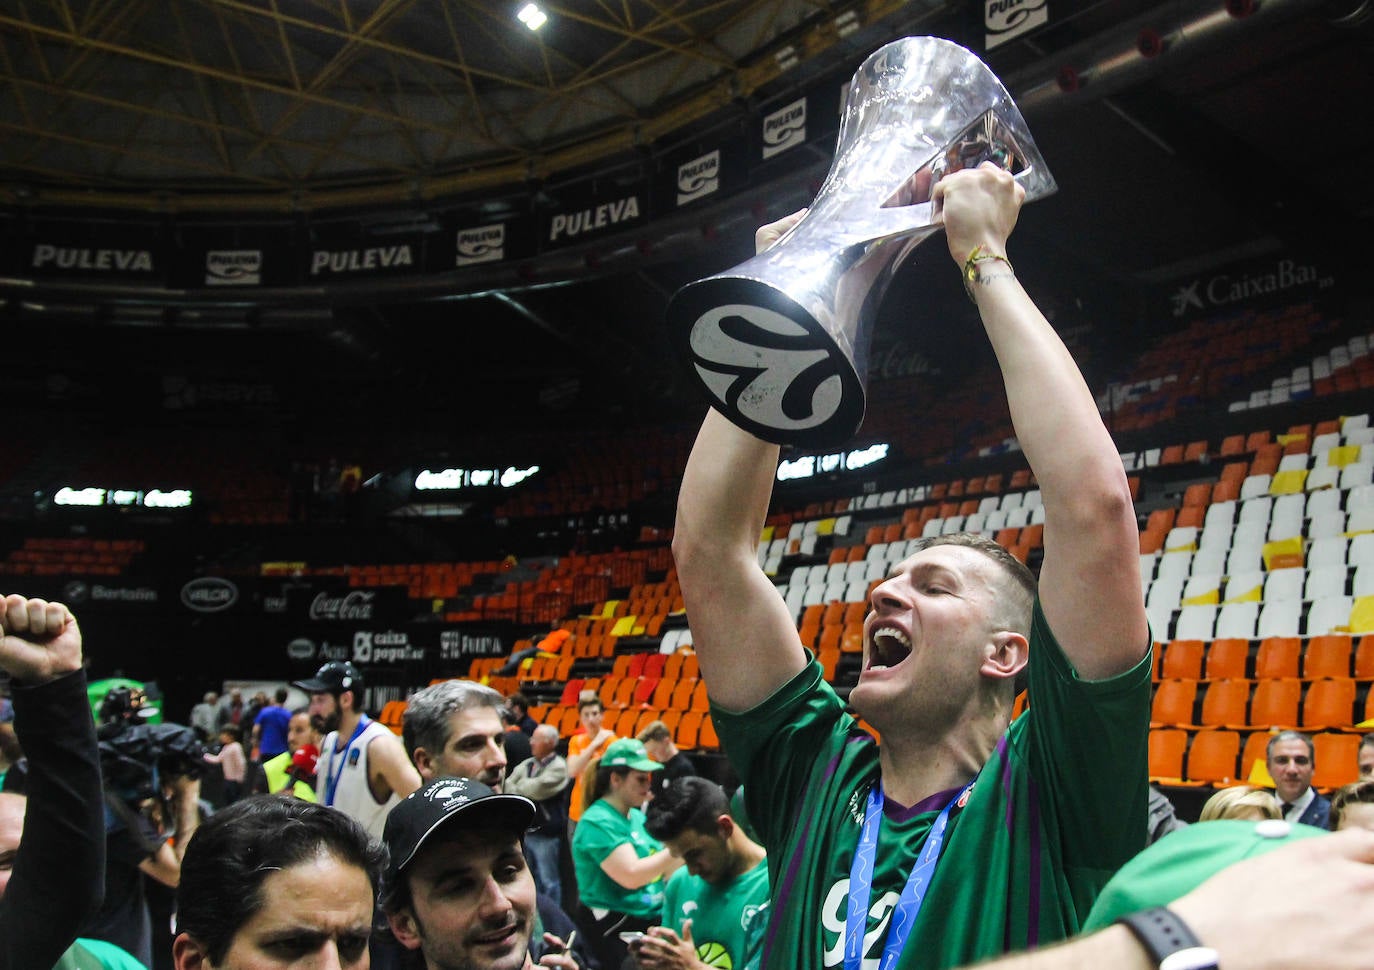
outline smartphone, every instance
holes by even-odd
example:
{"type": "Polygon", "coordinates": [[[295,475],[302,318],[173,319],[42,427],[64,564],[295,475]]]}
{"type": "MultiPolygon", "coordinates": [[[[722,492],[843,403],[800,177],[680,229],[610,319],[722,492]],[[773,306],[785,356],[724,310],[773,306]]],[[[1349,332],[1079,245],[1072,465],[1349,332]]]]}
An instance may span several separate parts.
{"type": "Polygon", "coordinates": [[[618,934],[620,940],[627,944],[633,944],[643,939],[645,935],[643,932],[635,931],[626,931],[618,934]]]}

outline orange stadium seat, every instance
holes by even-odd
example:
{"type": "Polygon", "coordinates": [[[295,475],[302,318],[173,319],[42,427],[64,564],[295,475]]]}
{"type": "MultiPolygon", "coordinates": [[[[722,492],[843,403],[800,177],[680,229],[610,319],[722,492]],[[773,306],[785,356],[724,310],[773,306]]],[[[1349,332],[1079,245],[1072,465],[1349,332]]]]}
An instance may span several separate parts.
{"type": "Polygon", "coordinates": [[[1212,680],[1245,678],[1250,652],[1250,641],[1240,638],[1217,638],[1207,647],[1204,673],[1205,679],[1212,680]]]}

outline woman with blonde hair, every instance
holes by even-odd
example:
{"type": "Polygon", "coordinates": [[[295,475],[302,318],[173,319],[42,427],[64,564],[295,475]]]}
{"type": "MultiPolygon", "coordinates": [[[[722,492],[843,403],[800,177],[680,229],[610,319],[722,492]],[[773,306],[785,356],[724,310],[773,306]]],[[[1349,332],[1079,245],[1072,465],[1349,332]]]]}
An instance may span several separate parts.
{"type": "Polygon", "coordinates": [[[1253,820],[1278,819],[1282,817],[1279,804],[1273,794],[1265,789],[1246,785],[1223,788],[1213,794],[1204,805],[1199,817],[1200,822],[1221,819],[1253,820]]]}

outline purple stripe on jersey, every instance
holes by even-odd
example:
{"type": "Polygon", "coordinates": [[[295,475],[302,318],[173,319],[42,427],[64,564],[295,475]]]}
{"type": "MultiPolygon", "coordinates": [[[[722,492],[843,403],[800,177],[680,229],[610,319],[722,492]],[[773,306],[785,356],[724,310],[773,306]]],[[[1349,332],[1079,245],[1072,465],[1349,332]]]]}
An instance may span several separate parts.
{"type": "Polygon", "coordinates": [[[1038,796],[1038,786],[1034,777],[1027,777],[1028,789],[1030,849],[1029,904],[1026,947],[1033,948],[1038,944],[1042,881],[1041,856],[1042,850],[1040,816],[1038,796]]]}
{"type": "MultiPolygon", "coordinates": [[[[794,829],[801,824],[801,834],[795,843],[797,847],[790,857],[770,913],[780,913],[784,911],[799,871],[804,848],[810,841],[809,835],[814,816],[804,820],[800,818],[801,805],[797,805],[799,816],[794,823],[794,829]]],[[[770,918],[764,948],[762,964],[768,966],[775,936],[781,921],[770,918]]],[[[836,754],[826,766],[821,779],[822,783],[827,783],[837,771],[842,752],[836,754]]],[[[851,735],[847,743],[861,742],[866,739],[871,742],[872,738],[866,735],[862,737],[851,735]]]]}
{"type": "Polygon", "coordinates": [[[962,792],[964,785],[938,792],[922,800],[912,807],[905,807],[885,797],[884,804],[884,817],[896,822],[904,822],[922,813],[939,811],[962,792]]]}

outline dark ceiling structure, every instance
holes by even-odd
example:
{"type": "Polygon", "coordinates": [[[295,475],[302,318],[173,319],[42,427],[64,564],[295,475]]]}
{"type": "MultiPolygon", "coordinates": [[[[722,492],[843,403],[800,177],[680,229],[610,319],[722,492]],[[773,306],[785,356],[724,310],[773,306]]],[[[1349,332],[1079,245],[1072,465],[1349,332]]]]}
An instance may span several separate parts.
{"type": "MultiPolygon", "coordinates": [[[[299,225],[347,211],[422,224],[445,199],[536,192],[578,175],[623,168],[828,75],[851,71],[868,52],[896,37],[931,32],[971,45],[980,40],[981,5],[952,2],[780,0],[570,0],[542,5],[550,21],[535,33],[515,19],[519,4],[399,0],[23,0],[0,13],[0,206],[11,219],[88,214],[106,221],[268,218],[299,225]]],[[[676,287],[747,257],[755,225],[805,204],[828,168],[827,149],[813,145],[805,162],[685,219],[664,219],[616,245],[446,276],[436,282],[225,295],[154,288],[0,279],[0,318],[11,346],[45,365],[10,381],[11,392],[41,412],[109,417],[111,400],[176,422],[198,416],[171,403],[186,383],[217,389],[236,420],[348,421],[449,433],[479,425],[656,420],[699,407],[663,332],[663,308],[676,287]]],[[[1060,186],[1059,194],[1026,210],[1012,247],[1020,269],[1064,306],[1119,309],[1178,276],[1242,257],[1284,252],[1357,260],[1374,213],[1361,162],[1374,155],[1374,14],[1368,0],[1049,0],[1050,24],[985,55],[1017,99],[1060,186]]],[[[882,326],[905,326],[914,311],[939,321],[962,296],[944,257],[918,256],[893,285],[882,326]]],[[[929,325],[919,340],[931,360],[958,360],[977,337],[929,325]]]]}

